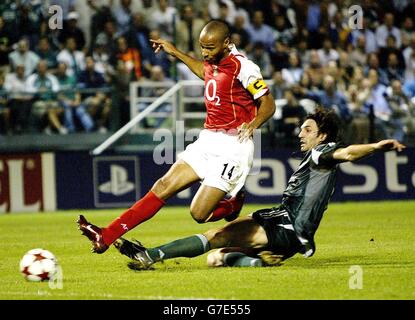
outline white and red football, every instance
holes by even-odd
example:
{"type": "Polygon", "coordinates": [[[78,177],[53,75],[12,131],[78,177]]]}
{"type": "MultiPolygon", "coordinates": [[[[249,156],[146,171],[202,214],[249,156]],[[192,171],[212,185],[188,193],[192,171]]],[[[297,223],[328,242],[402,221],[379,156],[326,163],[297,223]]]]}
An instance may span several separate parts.
{"type": "Polygon", "coordinates": [[[34,282],[47,281],[53,279],[56,274],[58,269],[58,265],[56,257],[49,251],[39,248],[28,251],[20,261],[20,271],[26,280],[34,282]]]}

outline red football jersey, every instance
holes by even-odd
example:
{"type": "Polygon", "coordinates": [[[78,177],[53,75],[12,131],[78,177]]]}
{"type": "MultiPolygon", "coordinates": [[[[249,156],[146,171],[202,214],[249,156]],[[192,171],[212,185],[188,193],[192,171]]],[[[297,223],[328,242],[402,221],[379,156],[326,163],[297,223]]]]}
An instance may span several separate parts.
{"type": "Polygon", "coordinates": [[[258,66],[237,51],[234,45],[229,55],[222,59],[218,65],[214,65],[204,62],[204,76],[205,86],[204,95],[207,112],[204,128],[209,129],[226,130],[235,129],[243,123],[249,123],[256,115],[258,103],[255,100],[266,94],[269,90],[264,82],[258,66]]]}

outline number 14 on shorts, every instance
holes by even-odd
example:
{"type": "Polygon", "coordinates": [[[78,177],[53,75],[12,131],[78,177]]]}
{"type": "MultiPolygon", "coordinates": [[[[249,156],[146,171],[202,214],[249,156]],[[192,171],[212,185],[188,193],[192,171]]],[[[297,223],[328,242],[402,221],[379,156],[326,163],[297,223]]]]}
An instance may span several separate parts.
{"type": "Polygon", "coordinates": [[[235,165],[229,165],[229,163],[225,163],[224,165],[223,163],[223,170],[221,174],[221,177],[226,179],[230,180],[232,179],[232,175],[235,168],[235,165]]]}

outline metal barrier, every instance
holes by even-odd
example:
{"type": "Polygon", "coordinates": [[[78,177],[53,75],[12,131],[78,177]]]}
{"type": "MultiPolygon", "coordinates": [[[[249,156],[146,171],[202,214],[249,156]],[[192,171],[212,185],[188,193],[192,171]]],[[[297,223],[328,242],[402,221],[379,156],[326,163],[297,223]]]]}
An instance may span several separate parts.
{"type": "MultiPolygon", "coordinates": [[[[185,130],[190,127],[186,125],[186,120],[200,120],[201,122],[205,119],[206,115],[204,107],[204,96],[203,98],[204,82],[201,80],[181,80],[175,84],[172,82],[166,81],[162,82],[150,81],[134,82],[130,83],[130,112],[131,120],[100,145],[92,151],[92,155],[99,155],[124,135],[128,132],[134,134],[145,132],[154,132],[159,127],[147,128],[138,125],[147,117],[160,118],[167,118],[172,120],[170,124],[167,128],[175,132],[176,129],[185,130]],[[157,109],[164,103],[170,103],[172,107],[170,112],[158,112],[157,109]],[[151,91],[155,92],[158,89],[165,90],[170,87],[162,96],[146,94],[151,91]],[[200,103],[201,107],[200,110],[188,110],[187,106],[200,103]],[[143,111],[139,112],[139,107],[140,103],[148,103],[147,107],[143,111]],[[183,128],[176,128],[176,124],[182,120],[185,124],[183,128]],[[147,90],[147,93],[143,95],[143,91],[147,90]]],[[[269,86],[273,86],[273,80],[266,80],[269,86]]]]}

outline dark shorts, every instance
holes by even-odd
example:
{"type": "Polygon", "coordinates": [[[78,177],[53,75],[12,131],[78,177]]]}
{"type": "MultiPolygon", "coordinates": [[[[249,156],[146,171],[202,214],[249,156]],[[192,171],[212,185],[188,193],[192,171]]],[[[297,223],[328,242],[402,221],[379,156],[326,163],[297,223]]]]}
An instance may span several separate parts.
{"type": "Polygon", "coordinates": [[[275,208],[270,208],[268,209],[262,209],[257,211],[252,214],[253,219],[265,229],[268,240],[268,248],[276,254],[284,256],[284,260],[299,252],[301,252],[303,248],[301,243],[295,233],[287,212],[285,209],[275,208]]]}

